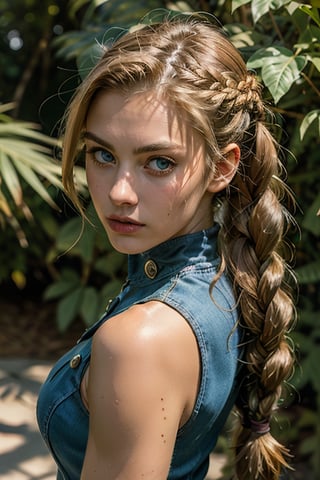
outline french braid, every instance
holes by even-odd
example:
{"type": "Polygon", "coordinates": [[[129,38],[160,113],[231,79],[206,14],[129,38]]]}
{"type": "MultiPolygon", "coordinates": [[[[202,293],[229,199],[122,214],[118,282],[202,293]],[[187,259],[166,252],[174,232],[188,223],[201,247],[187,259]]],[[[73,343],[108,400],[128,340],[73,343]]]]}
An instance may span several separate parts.
{"type": "MultiPolygon", "coordinates": [[[[281,255],[282,239],[285,232],[287,215],[279,201],[283,194],[284,186],[279,178],[281,168],[275,143],[269,131],[263,123],[264,109],[255,79],[251,75],[238,84],[227,81],[222,90],[225,94],[224,102],[229,104],[231,110],[248,111],[256,121],[251,123],[247,135],[252,146],[254,138],[255,148],[244,148],[241,166],[234,179],[227,198],[223,225],[220,241],[222,254],[228,270],[232,277],[240,308],[242,326],[245,331],[246,352],[243,380],[237,405],[239,412],[239,423],[235,437],[236,463],[237,478],[242,480],[257,479],[265,480],[278,479],[283,466],[288,466],[285,458],[288,454],[288,450],[278,443],[269,432],[269,422],[278,404],[281,395],[283,382],[291,375],[293,364],[293,352],[286,338],[294,317],[293,304],[285,285],[286,267],[285,262],[281,255]]],[[[242,145],[246,145],[245,137],[242,145]]]]}

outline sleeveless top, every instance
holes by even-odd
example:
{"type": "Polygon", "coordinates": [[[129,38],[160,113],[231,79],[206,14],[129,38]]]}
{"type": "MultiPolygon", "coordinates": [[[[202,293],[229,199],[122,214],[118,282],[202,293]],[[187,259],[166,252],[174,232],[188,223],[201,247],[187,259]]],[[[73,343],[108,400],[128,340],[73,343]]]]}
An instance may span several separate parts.
{"type": "Polygon", "coordinates": [[[201,361],[201,377],[198,394],[191,417],[178,431],[172,457],[168,480],[204,480],[208,469],[209,456],[215,445],[219,434],[233,406],[238,389],[236,380],[239,367],[239,356],[240,330],[235,327],[237,312],[230,282],[225,275],[221,276],[210,297],[209,286],[216,273],[219,261],[216,251],[217,224],[209,229],[168,240],[146,252],[128,256],[128,279],[121,292],[110,304],[106,312],[99,321],[85,332],[75,346],[56,363],[40,390],[37,406],[37,418],[40,431],[58,467],[57,480],[79,480],[87,443],[89,414],[82,402],[80,394],[80,383],[90,360],[92,336],[102,323],[133,305],[154,300],[162,302],[177,310],[190,325],[198,343],[201,361]]]}

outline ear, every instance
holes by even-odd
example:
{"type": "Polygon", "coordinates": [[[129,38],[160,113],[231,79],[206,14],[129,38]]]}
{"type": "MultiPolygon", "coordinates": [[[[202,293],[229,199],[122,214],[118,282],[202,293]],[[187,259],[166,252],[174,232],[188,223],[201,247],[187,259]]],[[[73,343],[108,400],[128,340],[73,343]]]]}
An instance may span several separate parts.
{"type": "Polygon", "coordinates": [[[224,157],[222,160],[218,161],[215,167],[216,169],[215,173],[209,181],[208,185],[207,190],[212,193],[216,193],[226,188],[233,178],[238,168],[239,163],[241,154],[239,146],[234,143],[230,143],[222,152],[224,157]]]}

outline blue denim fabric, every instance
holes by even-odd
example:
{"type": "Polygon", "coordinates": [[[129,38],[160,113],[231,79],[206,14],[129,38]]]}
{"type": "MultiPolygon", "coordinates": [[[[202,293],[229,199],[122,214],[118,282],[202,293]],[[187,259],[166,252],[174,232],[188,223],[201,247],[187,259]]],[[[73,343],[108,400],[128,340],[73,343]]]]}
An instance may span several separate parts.
{"type": "Polygon", "coordinates": [[[37,411],[38,424],[43,437],[57,464],[59,480],[79,480],[85,453],[87,440],[89,415],[81,400],[79,388],[81,380],[90,360],[91,343],[93,334],[103,322],[134,304],[155,300],[163,302],[180,312],[191,326],[198,342],[201,359],[201,379],[197,400],[191,417],[183,427],[178,431],[168,480],[204,480],[208,468],[209,456],[215,445],[219,434],[233,405],[237,391],[237,378],[240,336],[238,328],[232,333],[237,317],[232,289],[227,278],[223,275],[213,290],[213,301],[210,297],[209,286],[216,273],[219,262],[216,250],[217,225],[207,230],[172,239],[142,254],[130,255],[128,259],[128,279],[120,294],[114,299],[101,319],[83,334],[77,345],[62,357],[53,368],[41,389],[38,400],[37,411]],[[156,263],[156,276],[150,279],[144,268],[149,259],[156,263]],[[72,368],[70,362],[78,354],[78,362],[72,368]]]}

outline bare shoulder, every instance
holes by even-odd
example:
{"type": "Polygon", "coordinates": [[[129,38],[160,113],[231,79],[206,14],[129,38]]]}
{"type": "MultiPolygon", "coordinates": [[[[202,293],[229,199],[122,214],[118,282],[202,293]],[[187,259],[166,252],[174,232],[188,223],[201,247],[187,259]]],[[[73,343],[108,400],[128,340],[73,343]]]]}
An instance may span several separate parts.
{"type": "Polygon", "coordinates": [[[180,361],[185,364],[186,358],[197,345],[196,340],[191,328],[187,322],[177,311],[163,303],[158,301],[152,301],[147,303],[135,305],[109,320],[97,331],[95,335],[93,348],[97,348],[103,350],[107,353],[116,355],[120,357],[128,357],[133,356],[137,361],[140,356],[144,358],[171,362],[179,368],[180,361]]]}
{"type": "Polygon", "coordinates": [[[177,311],[158,301],[153,301],[143,304],[139,304],[116,316],[107,321],[95,334],[92,349],[92,359],[96,374],[101,378],[107,376],[118,393],[126,391],[132,382],[131,388],[140,392],[145,392],[146,397],[150,396],[149,388],[161,395],[161,391],[174,392],[178,397],[174,400],[180,404],[180,425],[189,418],[196,398],[200,373],[200,362],[197,342],[193,332],[187,322],[177,311]]]}

